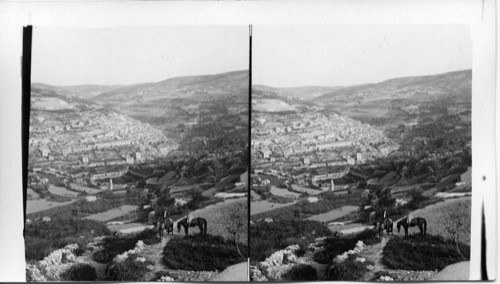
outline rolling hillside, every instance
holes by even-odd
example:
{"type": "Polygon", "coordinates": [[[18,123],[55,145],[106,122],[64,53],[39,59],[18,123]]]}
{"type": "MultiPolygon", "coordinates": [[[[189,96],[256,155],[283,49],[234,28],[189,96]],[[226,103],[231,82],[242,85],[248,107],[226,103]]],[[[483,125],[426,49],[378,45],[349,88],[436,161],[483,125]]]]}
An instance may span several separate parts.
{"type": "Polygon", "coordinates": [[[167,100],[182,98],[190,98],[199,101],[203,101],[223,98],[236,95],[239,96],[248,94],[248,71],[235,71],[226,73],[210,75],[195,76],[191,76],[172,78],[158,82],[146,83],[128,86],[107,92],[95,97],[97,101],[104,103],[122,104],[127,102],[129,103],[133,102],[144,103],[166,99],[167,100]]]}
{"type": "Polygon", "coordinates": [[[271,92],[275,92],[280,95],[285,97],[292,98],[308,100],[321,96],[328,93],[342,89],[344,87],[335,87],[313,86],[292,87],[286,88],[282,88],[272,87],[261,85],[254,85],[253,87],[261,90],[265,90],[271,92]]]}
{"type": "Polygon", "coordinates": [[[107,92],[123,87],[122,85],[93,85],[89,84],[85,85],[65,86],[54,86],[46,84],[38,83],[32,83],[31,87],[34,94],[47,92],[51,91],[58,95],[69,97],[80,97],[84,99],[89,99],[101,94],[107,92]]]}
{"type": "Polygon", "coordinates": [[[412,102],[429,102],[443,100],[451,97],[464,102],[471,102],[471,92],[472,70],[464,70],[435,75],[426,76],[397,78],[388,80],[374,84],[368,84],[352,86],[325,94],[314,99],[314,101],[323,103],[354,102],[352,103],[363,104],[383,100],[400,100],[412,102]]]}

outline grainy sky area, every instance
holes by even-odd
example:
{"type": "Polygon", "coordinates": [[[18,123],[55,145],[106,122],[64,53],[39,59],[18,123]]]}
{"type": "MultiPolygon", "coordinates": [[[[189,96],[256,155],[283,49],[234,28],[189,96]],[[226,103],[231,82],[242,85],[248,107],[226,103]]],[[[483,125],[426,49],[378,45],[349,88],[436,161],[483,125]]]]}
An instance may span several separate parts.
{"type": "Polygon", "coordinates": [[[252,84],[262,84],[277,87],[287,87],[313,85],[326,86],[345,86],[368,83],[374,83],[397,77],[428,75],[472,68],[472,45],[469,26],[465,25],[377,25],[353,26],[336,25],[334,26],[253,26],[252,84]]]}
{"type": "Polygon", "coordinates": [[[166,27],[126,27],[91,29],[35,27],[33,32],[32,53],[32,82],[37,82],[55,85],[103,84],[128,84],[160,81],[166,79],[180,76],[214,74],[238,70],[249,70],[249,26],[168,26],[166,27]]]}

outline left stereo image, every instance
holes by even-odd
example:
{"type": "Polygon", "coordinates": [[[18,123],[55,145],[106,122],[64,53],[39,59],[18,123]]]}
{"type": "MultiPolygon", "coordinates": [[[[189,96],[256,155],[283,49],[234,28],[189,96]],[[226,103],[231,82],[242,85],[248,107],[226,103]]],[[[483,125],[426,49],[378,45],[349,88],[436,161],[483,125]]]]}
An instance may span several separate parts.
{"type": "Polygon", "coordinates": [[[29,123],[29,138],[25,208],[26,281],[174,281],[178,282],[217,281],[248,281],[248,214],[250,39],[249,26],[133,26],[110,28],[93,28],[33,27],[31,46],[31,90],[25,100],[30,106],[25,118],[29,123]]]}

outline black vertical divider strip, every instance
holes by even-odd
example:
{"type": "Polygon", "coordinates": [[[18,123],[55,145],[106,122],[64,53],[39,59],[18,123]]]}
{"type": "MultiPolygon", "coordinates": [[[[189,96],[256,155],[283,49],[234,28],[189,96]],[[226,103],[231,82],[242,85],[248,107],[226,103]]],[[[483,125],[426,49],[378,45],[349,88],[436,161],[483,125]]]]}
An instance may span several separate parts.
{"type": "MultiPolygon", "coordinates": [[[[250,263],[250,254],[251,246],[250,248],[251,243],[250,241],[251,237],[250,232],[250,219],[251,209],[250,211],[251,193],[250,189],[251,181],[251,124],[252,118],[251,120],[252,114],[252,96],[251,92],[252,88],[252,25],[249,25],[249,87],[248,91],[249,97],[248,120],[248,180],[247,185],[248,189],[248,193],[247,197],[248,206],[247,211],[248,209],[248,229],[247,233],[248,235],[247,239],[248,243],[247,248],[248,253],[247,254],[250,263]]],[[[250,276],[250,272],[248,269],[248,277],[250,276]]],[[[250,278],[247,279],[250,281],[250,278]]]]}
{"type": "MultiPolygon", "coordinates": [[[[23,29],[23,44],[21,68],[22,84],[22,92],[21,107],[22,111],[21,126],[21,133],[22,165],[23,207],[23,224],[26,217],[27,184],[28,172],[29,135],[30,100],[31,69],[32,36],[32,26],[25,26],[23,29]]],[[[23,226],[23,238],[25,234],[24,224],[23,226]]]]}
{"type": "Polygon", "coordinates": [[[487,249],[486,234],[486,226],[484,210],[484,201],[483,199],[482,206],[482,210],[481,219],[482,217],[481,224],[481,253],[480,257],[481,267],[481,280],[489,280],[488,276],[487,265],[487,260],[486,253],[487,249]]]}

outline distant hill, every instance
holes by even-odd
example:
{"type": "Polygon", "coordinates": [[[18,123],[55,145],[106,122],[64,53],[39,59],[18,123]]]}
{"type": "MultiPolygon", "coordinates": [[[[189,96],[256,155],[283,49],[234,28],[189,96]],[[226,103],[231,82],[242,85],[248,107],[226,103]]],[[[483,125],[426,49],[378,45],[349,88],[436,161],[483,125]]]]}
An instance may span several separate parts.
{"type": "Polygon", "coordinates": [[[189,76],[172,78],[158,82],[146,83],[127,86],[101,94],[95,97],[95,100],[105,103],[115,103],[119,104],[136,102],[143,103],[165,99],[174,99],[178,98],[183,99],[189,98],[199,101],[218,99],[222,99],[229,96],[237,96],[248,95],[249,71],[236,71],[219,74],[195,76],[189,76]]]}
{"type": "Polygon", "coordinates": [[[310,100],[328,93],[342,89],[344,87],[337,87],[311,86],[291,87],[287,88],[275,87],[271,87],[263,85],[254,85],[253,88],[274,92],[282,96],[299,99],[310,100]]]}
{"type": "Polygon", "coordinates": [[[92,84],[85,85],[63,86],[54,86],[46,84],[40,83],[32,83],[31,86],[33,93],[36,94],[42,91],[52,91],[56,94],[61,96],[70,97],[80,97],[84,99],[89,99],[101,94],[107,92],[123,87],[122,85],[90,85],[92,84]]]}
{"type": "Polygon", "coordinates": [[[396,78],[373,84],[368,84],[346,87],[320,96],[314,99],[315,102],[322,103],[348,102],[367,103],[383,100],[401,100],[419,102],[429,102],[452,98],[467,102],[471,102],[471,92],[472,70],[464,70],[441,74],[425,76],[396,78]]]}
{"type": "Polygon", "coordinates": [[[253,85],[252,88],[252,110],[259,112],[275,112],[279,113],[286,112],[286,113],[291,112],[302,111],[307,110],[311,107],[315,106],[316,104],[309,100],[305,100],[298,98],[290,97],[283,95],[279,89],[271,87],[259,85],[253,85]]]}

